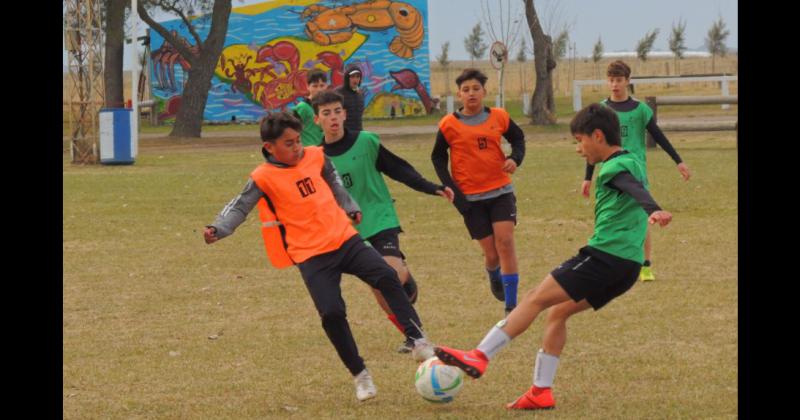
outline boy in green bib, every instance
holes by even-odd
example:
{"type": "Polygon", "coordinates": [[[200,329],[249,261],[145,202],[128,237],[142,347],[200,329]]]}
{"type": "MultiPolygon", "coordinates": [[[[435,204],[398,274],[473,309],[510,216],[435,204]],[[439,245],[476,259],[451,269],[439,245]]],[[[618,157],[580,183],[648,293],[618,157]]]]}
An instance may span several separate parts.
{"type": "MultiPolygon", "coordinates": [[[[355,228],[383,257],[390,266],[396,270],[401,283],[411,303],[415,303],[417,296],[417,286],[406,265],[404,254],[400,251],[399,242],[400,224],[394,204],[382,174],[404,184],[417,191],[432,195],[439,195],[452,202],[455,195],[450,188],[429,182],[410,164],[381,145],[378,135],[368,131],[351,131],[345,128],[346,113],[341,94],[327,90],[314,97],[312,104],[315,114],[315,122],[322,128],[324,153],[334,164],[345,188],[362,209],[362,221],[355,228]]],[[[372,289],[378,303],[396,327],[401,327],[379,290],[372,289]]],[[[407,340],[397,351],[403,353],[410,352],[414,345],[413,341],[407,340]]]]}
{"type": "MultiPolygon", "coordinates": [[[[650,133],[656,142],[671,158],[676,164],[678,170],[685,181],[689,180],[691,173],[688,167],[683,161],[653,119],[653,113],[649,106],[628,95],[628,89],[631,71],[630,67],[622,61],[618,60],[609,64],[607,71],[608,84],[611,95],[600,103],[615,111],[620,121],[620,133],[623,148],[631,153],[640,160],[645,171],[644,186],[649,188],[646,172],[646,133],[650,133]]],[[[652,248],[649,230],[644,245],[644,262],[640,275],[641,281],[650,281],[655,280],[650,261],[652,248]]],[[[582,194],[588,198],[594,169],[594,165],[587,163],[585,178],[581,187],[582,194]]]]}
{"type": "Polygon", "coordinates": [[[590,308],[597,310],[627,291],[636,283],[644,257],[642,247],[649,223],[665,226],[671,222],[672,215],[658,206],[645,187],[646,174],[641,161],[632,153],[620,147],[620,124],[615,112],[601,104],[592,104],[577,113],[571,123],[571,131],[577,141],[576,151],[590,164],[604,163],[599,170],[596,192],[594,233],[577,255],[558,266],[536,287],[528,292],[506,319],[497,323],[474,350],[462,351],[442,346],[434,347],[435,354],[445,363],[459,367],[472,377],[477,378],[483,375],[491,359],[514,338],[524,332],[542,312],[549,308],[545,322],[542,347],[537,354],[533,372],[533,384],[522,396],[505,407],[516,410],[551,409],[556,406],[551,389],[560,357],[567,338],[566,322],[571,316],[590,308]]]}
{"type": "Polygon", "coordinates": [[[327,75],[319,69],[315,69],[308,72],[307,77],[307,82],[309,93],[308,97],[302,98],[300,102],[292,108],[294,114],[302,123],[301,141],[304,146],[317,146],[321,145],[323,135],[322,130],[314,121],[314,112],[310,102],[318,93],[326,90],[328,86],[327,83],[327,75]]]}

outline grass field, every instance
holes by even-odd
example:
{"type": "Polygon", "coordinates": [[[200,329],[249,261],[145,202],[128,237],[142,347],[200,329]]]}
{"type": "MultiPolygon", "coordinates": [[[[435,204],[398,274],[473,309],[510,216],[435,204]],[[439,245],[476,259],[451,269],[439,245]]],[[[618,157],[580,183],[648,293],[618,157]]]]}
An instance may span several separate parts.
{"type": "MultiPolygon", "coordinates": [[[[135,166],[73,166],[65,153],[63,167],[63,416],[68,419],[105,418],[413,418],[476,419],[529,417],[532,413],[507,413],[502,407],[530,386],[532,366],[542,332],[542,318],[501,353],[480,381],[469,380],[453,404],[437,405],[426,402],[414,391],[413,378],[417,364],[408,356],[393,352],[403,339],[381,313],[366,285],[346,275],[342,286],[354,335],[378,388],[378,398],[360,405],[355,399],[352,381],[327,339],[297,269],[275,270],[268,265],[254,214],[230,237],[210,246],[203,244],[201,230],[243,186],[249,172],[261,161],[258,139],[233,137],[185,141],[143,138],[135,166]]],[[[641,283],[600,311],[578,315],[569,324],[569,338],[554,385],[558,408],[535,416],[554,419],[737,418],[737,152],[734,132],[681,133],[668,136],[694,173],[691,181],[684,183],[667,155],[659,150],[648,154],[651,188],[658,203],[675,215],[671,226],[654,231],[654,283],[641,283]]],[[[457,211],[439,198],[422,195],[389,180],[403,226],[402,247],[422,293],[416,306],[434,342],[464,348],[474,347],[493,324],[503,317],[502,304],[491,298],[478,246],[470,240],[457,211]]],[[[520,221],[515,234],[523,291],[535,286],[551,269],[576,253],[592,233],[592,203],[577,194],[584,166],[566,132],[534,131],[525,125],[528,136],[526,160],[514,177],[520,221]]],[[[430,137],[384,138],[385,144],[433,180],[430,137]]]]}

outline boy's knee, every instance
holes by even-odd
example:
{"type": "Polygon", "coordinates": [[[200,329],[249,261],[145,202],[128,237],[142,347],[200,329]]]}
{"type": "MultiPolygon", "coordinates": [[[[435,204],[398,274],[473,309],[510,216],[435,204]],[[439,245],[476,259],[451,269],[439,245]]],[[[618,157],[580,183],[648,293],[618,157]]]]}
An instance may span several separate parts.
{"type": "Polygon", "coordinates": [[[496,237],[495,242],[498,253],[513,252],[514,248],[514,244],[513,237],[509,235],[505,237],[496,237]]]}
{"type": "Polygon", "coordinates": [[[337,322],[341,320],[346,318],[346,312],[345,308],[337,305],[324,308],[320,309],[318,312],[324,326],[328,322],[337,322]]]}
{"type": "Polygon", "coordinates": [[[386,287],[393,287],[394,283],[395,284],[400,287],[401,283],[398,274],[392,267],[387,264],[386,263],[385,267],[380,268],[375,271],[373,288],[374,287],[380,290],[385,290],[386,287]]]}
{"type": "Polygon", "coordinates": [[[547,324],[556,323],[561,323],[566,322],[567,318],[570,316],[569,312],[557,306],[554,306],[549,309],[546,320],[547,324]]]}
{"type": "Polygon", "coordinates": [[[537,287],[527,292],[523,300],[525,304],[533,308],[537,308],[541,310],[547,309],[543,300],[540,292],[539,294],[539,287],[537,287]]]}

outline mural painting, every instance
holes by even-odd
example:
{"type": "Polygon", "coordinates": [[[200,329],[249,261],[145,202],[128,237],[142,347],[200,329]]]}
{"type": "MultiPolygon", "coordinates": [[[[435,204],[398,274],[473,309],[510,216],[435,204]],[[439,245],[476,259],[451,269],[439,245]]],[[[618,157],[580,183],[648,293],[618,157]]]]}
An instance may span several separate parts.
{"type": "MultiPolygon", "coordinates": [[[[288,109],[308,94],[306,76],[310,70],[316,68],[327,72],[331,87],[341,86],[344,78],[342,72],[346,64],[356,63],[361,67],[363,75],[361,87],[365,94],[365,117],[379,118],[430,113],[436,104],[430,96],[430,75],[427,24],[427,0],[409,0],[402,2],[384,0],[360,1],[276,0],[232,9],[223,50],[218,60],[203,118],[209,121],[256,121],[268,111],[288,109]]],[[[155,31],[151,31],[151,82],[154,99],[159,102],[159,120],[165,121],[173,120],[180,105],[180,96],[191,65],[155,31]]],[[[197,48],[190,42],[193,38],[180,20],[161,23],[190,48],[197,48]]],[[[204,39],[209,30],[210,19],[195,19],[196,32],[204,39]]]]}

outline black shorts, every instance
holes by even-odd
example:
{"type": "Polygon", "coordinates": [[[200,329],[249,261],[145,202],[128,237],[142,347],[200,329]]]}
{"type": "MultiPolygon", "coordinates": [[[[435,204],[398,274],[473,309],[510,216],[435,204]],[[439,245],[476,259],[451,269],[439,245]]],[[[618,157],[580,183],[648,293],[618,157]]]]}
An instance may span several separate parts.
{"type": "Polygon", "coordinates": [[[586,246],[579,250],[579,254],[563,263],[550,273],[575,303],[585,299],[596,311],[615,298],[630,289],[637,281],[641,267],[639,263],[618,257],[592,247],[586,246]]]}
{"type": "Polygon", "coordinates": [[[392,256],[400,258],[404,260],[405,258],[404,254],[400,251],[399,237],[399,233],[402,232],[401,228],[397,227],[383,230],[366,239],[376,251],[382,256],[392,256]]]}
{"type": "Polygon", "coordinates": [[[469,202],[470,206],[466,213],[462,214],[466,226],[472,239],[480,240],[493,234],[492,223],[502,221],[512,221],[516,226],[516,199],[513,191],[491,199],[469,202]]]}

